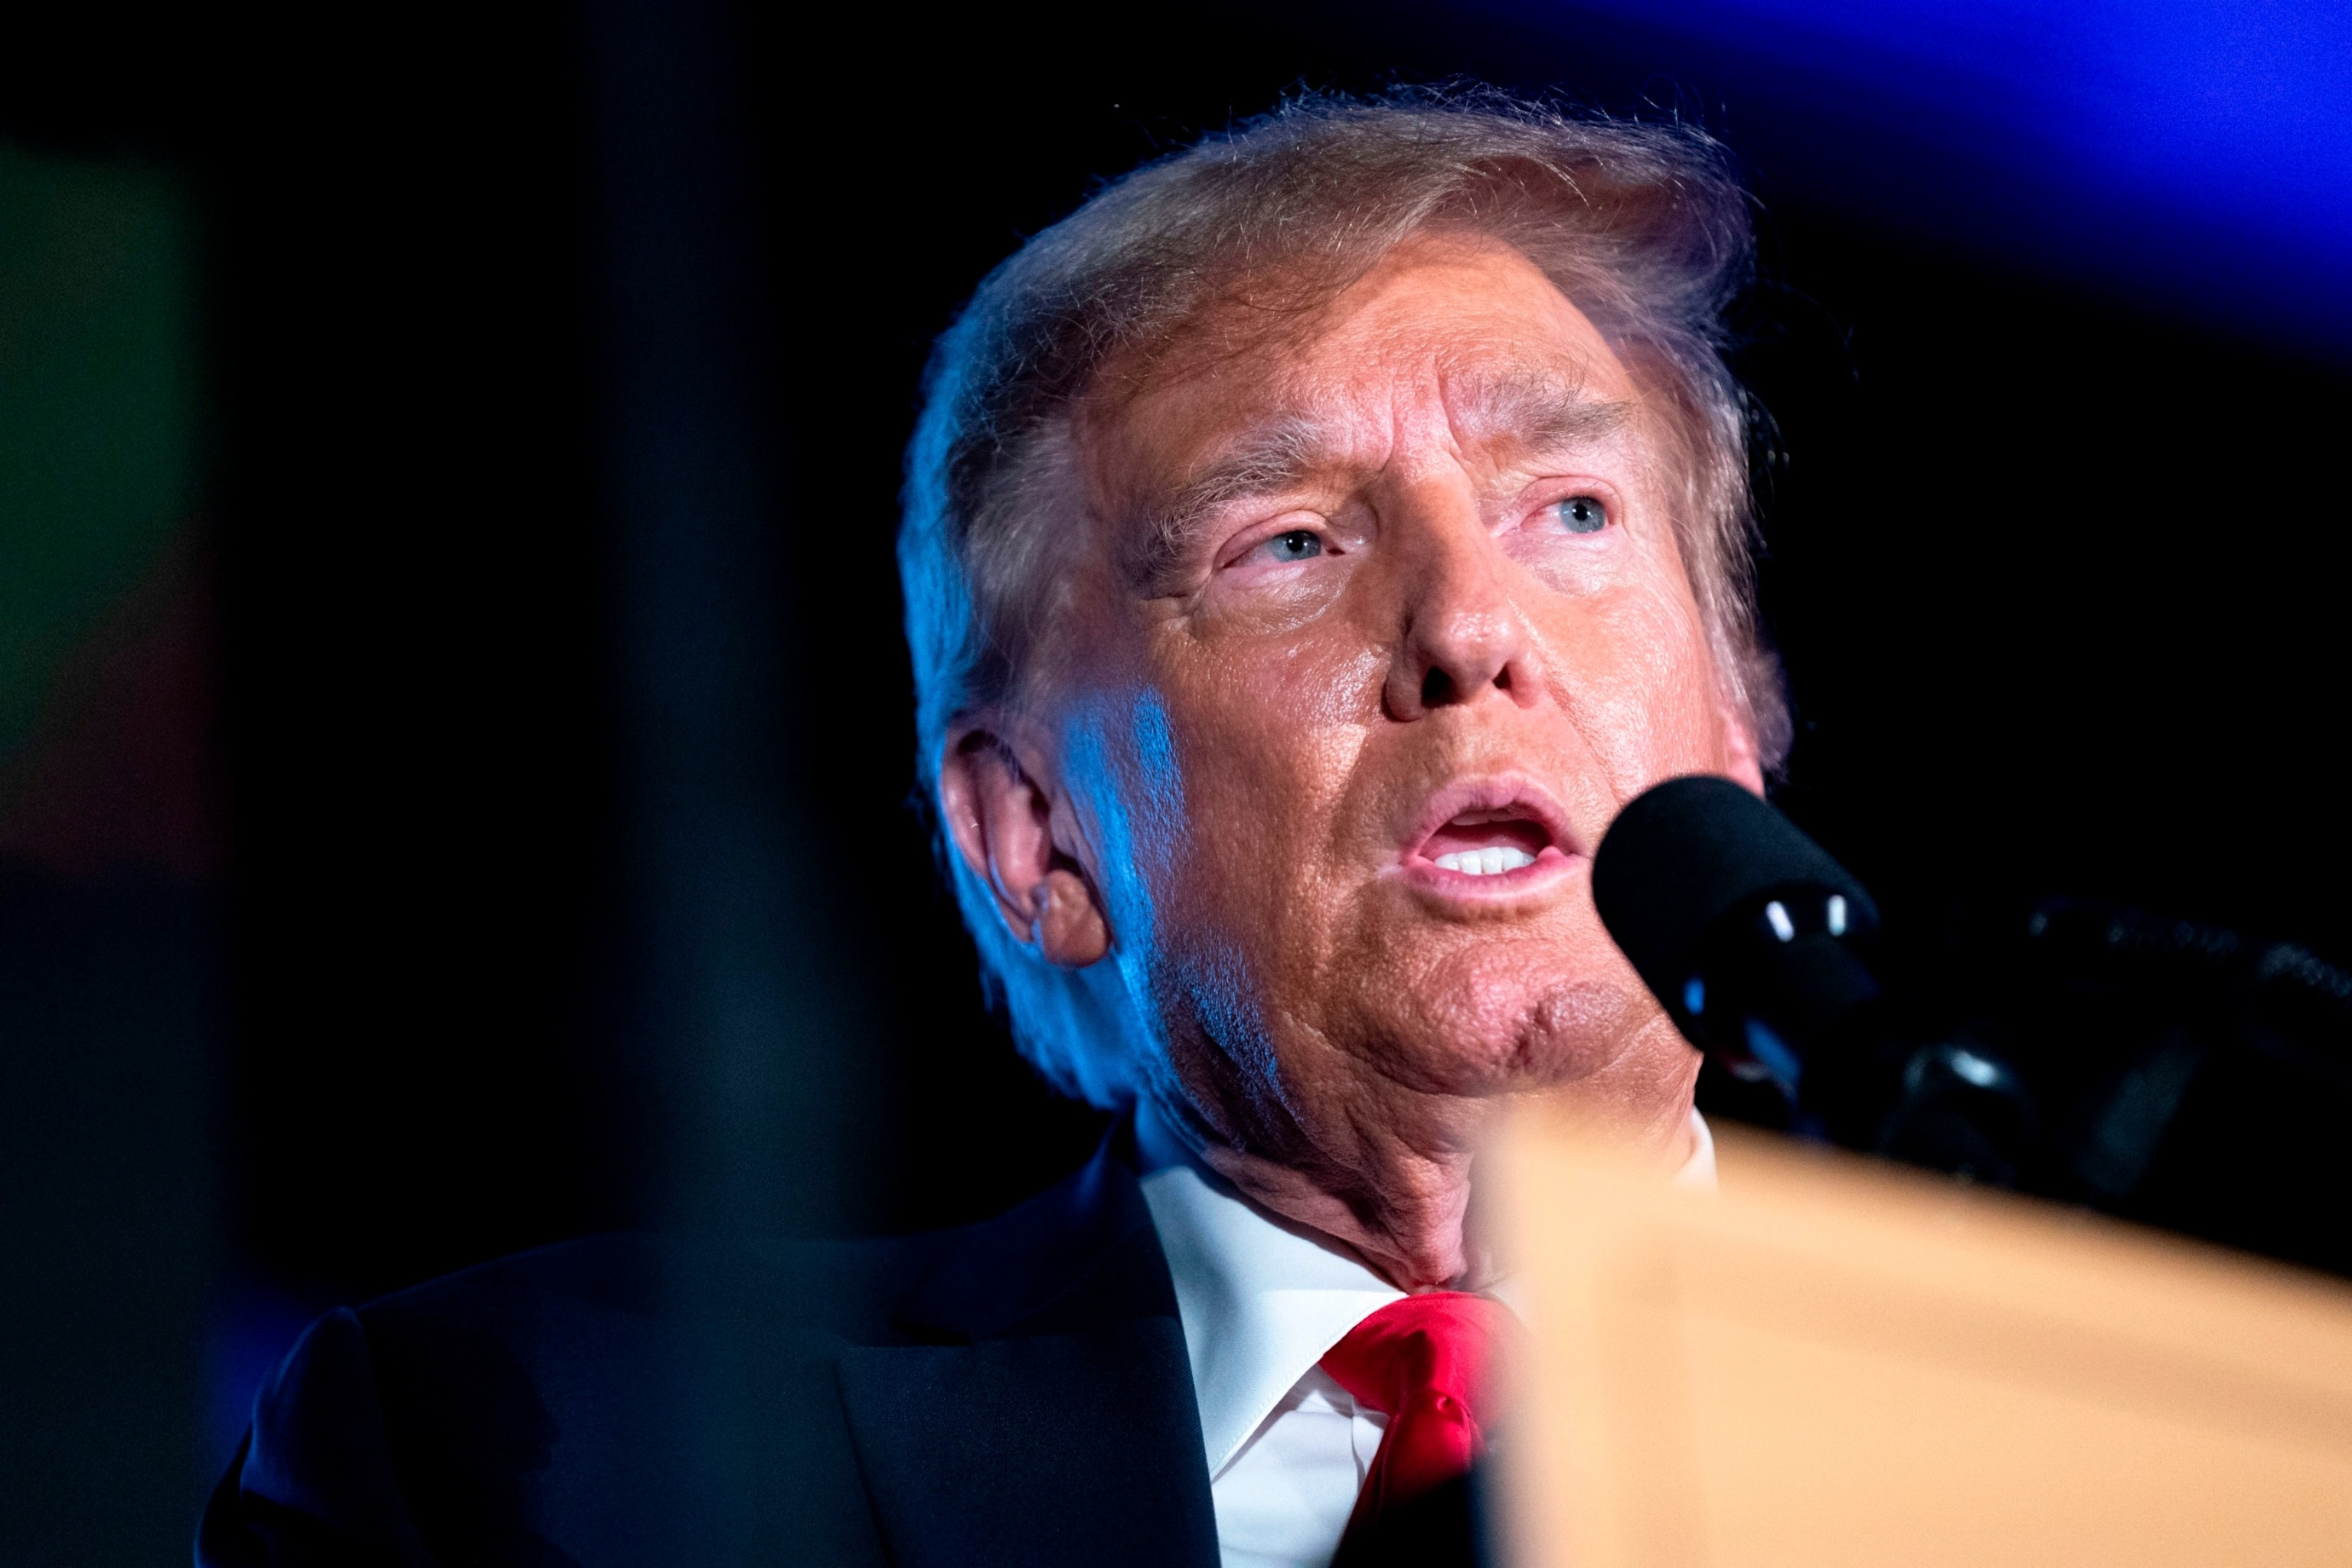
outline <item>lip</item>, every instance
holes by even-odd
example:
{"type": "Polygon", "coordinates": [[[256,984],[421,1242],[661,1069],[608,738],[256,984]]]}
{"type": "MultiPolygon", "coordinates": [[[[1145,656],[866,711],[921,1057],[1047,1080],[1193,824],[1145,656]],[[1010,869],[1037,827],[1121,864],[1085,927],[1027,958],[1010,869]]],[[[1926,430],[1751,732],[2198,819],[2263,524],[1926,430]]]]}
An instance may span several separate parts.
{"type": "Polygon", "coordinates": [[[1517,775],[1505,774],[1456,780],[1433,795],[1403,837],[1396,868],[1412,887],[1453,900],[1486,903],[1513,900],[1545,890],[1570,875],[1576,864],[1589,855],[1557,798],[1532,780],[1517,775]],[[1441,826],[1465,812],[1501,810],[1513,807],[1543,828],[1550,840],[1531,865],[1493,875],[1475,875],[1443,868],[1423,852],[1425,846],[1441,826]]]}

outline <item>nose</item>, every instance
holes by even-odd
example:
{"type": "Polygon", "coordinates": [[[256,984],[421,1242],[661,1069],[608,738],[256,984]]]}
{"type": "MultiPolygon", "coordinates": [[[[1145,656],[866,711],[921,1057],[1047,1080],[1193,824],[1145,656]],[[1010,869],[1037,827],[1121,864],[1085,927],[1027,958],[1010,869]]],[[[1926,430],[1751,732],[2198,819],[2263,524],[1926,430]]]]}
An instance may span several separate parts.
{"type": "Polygon", "coordinates": [[[1447,707],[1473,705],[1497,694],[1521,707],[1537,701],[1542,687],[1533,638],[1512,589],[1515,568],[1473,508],[1440,502],[1396,530],[1412,542],[1397,554],[1401,601],[1397,647],[1383,689],[1383,706],[1391,717],[1409,722],[1447,707]]]}

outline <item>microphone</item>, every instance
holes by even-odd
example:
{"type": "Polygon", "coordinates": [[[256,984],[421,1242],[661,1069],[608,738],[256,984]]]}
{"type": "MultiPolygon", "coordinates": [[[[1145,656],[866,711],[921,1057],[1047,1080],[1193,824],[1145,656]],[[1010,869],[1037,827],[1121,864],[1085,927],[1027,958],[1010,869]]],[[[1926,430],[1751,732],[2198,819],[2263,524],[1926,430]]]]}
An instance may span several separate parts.
{"type": "Polygon", "coordinates": [[[2024,922],[2025,943],[2042,971],[2066,979],[2113,986],[2210,1010],[2307,1047],[2341,1070],[2352,1070],[2352,976],[2297,943],[2264,940],[2224,928],[2168,918],[2121,905],[2054,896],[2037,902],[2024,922]]]}
{"type": "Polygon", "coordinates": [[[2019,1177],[2034,1119],[2021,1082],[2005,1061],[1970,1040],[1921,1039],[1904,1027],[1870,963],[1880,912],[1863,884],[1780,813],[1730,779],[1694,774],[1655,785],[1622,809],[1596,854],[1591,881],[1601,921],[1685,1037],[1746,1080],[1770,1079],[1792,1103],[1800,1131],[2008,1186],[2019,1177]]]}

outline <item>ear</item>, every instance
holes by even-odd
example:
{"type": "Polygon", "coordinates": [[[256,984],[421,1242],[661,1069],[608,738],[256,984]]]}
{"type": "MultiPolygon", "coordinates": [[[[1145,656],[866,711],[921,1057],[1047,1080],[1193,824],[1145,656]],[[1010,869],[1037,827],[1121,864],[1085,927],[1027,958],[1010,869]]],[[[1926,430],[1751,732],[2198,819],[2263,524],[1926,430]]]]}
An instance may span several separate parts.
{"type": "Polygon", "coordinates": [[[1053,801],[1005,742],[985,730],[972,729],[950,733],[940,770],[940,805],[951,837],[965,863],[992,891],[1000,914],[1016,940],[1035,945],[1047,960],[1066,967],[1084,967],[1104,957],[1109,943],[1108,925],[1098,893],[1077,862],[1056,846],[1053,833],[1053,801]]]}
{"type": "Polygon", "coordinates": [[[1759,748],[1755,738],[1752,722],[1727,701],[1720,707],[1725,758],[1722,773],[1760,797],[1765,792],[1759,748]]]}

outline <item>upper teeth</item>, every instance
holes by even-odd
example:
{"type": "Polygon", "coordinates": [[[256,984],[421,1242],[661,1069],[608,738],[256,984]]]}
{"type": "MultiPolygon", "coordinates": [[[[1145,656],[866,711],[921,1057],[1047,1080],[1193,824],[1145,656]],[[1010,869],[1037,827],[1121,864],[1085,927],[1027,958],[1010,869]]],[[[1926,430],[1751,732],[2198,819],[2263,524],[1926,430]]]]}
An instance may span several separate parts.
{"type": "Polygon", "coordinates": [[[1536,857],[1514,847],[1491,847],[1486,848],[1444,854],[1435,858],[1434,864],[1443,868],[1470,875],[1494,875],[1520,868],[1533,864],[1536,857]]]}

